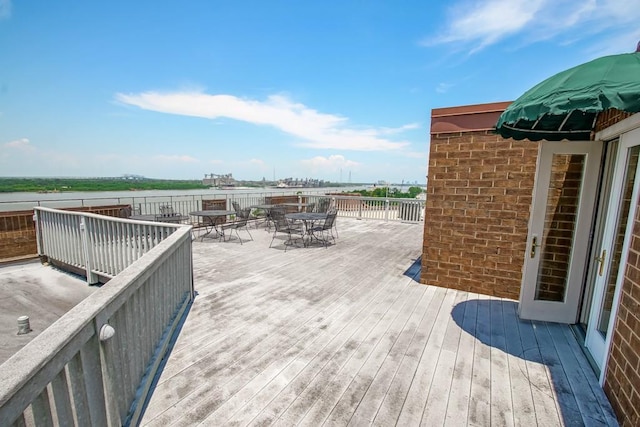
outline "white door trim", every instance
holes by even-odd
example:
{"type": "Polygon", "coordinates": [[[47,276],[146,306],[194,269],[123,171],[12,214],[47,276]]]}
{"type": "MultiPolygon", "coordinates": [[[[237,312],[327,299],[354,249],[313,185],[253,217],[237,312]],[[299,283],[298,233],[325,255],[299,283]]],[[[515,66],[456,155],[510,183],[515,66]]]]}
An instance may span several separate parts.
{"type": "Polygon", "coordinates": [[[595,140],[602,141],[608,141],[616,138],[637,128],[640,128],[640,113],[637,113],[615,124],[596,133],[595,140]]]}
{"type": "MultiPolygon", "coordinates": [[[[633,229],[640,191],[640,161],[635,169],[637,170],[627,222],[619,266],[619,271],[617,276],[609,322],[602,352],[602,358],[599,365],[601,367],[599,381],[602,386],[605,380],[607,364],[609,360],[613,333],[616,324],[618,311],[628,259],[628,255],[633,229]]],[[[640,127],[634,130],[621,135],[615,167],[619,168],[621,164],[625,165],[629,150],[633,146],[640,145],[640,127]]],[[[594,339],[592,330],[596,327],[600,310],[602,304],[603,290],[594,290],[589,321],[588,334],[584,345],[589,347],[594,339]]],[[[624,179],[624,171],[616,170],[612,189],[619,189],[624,179]]],[[[610,265],[609,261],[606,265],[603,277],[608,277],[610,265]]],[[[609,229],[617,224],[607,225],[605,233],[616,232],[609,229]]],[[[612,245],[608,243],[607,249],[612,245]]],[[[616,216],[620,213],[616,211],[616,216]]],[[[637,125],[640,126],[640,120],[637,125]]]]}

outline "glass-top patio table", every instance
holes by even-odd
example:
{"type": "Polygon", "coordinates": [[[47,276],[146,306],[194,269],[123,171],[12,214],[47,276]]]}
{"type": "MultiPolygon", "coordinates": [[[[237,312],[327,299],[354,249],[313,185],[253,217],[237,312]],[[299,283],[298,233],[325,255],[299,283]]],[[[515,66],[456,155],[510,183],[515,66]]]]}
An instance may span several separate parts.
{"type": "Polygon", "coordinates": [[[181,223],[189,219],[189,217],[185,215],[172,215],[150,214],[141,214],[137,215],[131,215],[128,219],[143,221],[157,222],[174,223],[181,223]]]}
{"type": "Polygon", "coordinates": [[[285,218],[291,220],[298,220],[303,222],[305,227],[305,233],[308,237],[308,242],[305,246],[309,245],[314,239],[320,242],[321,241],[313,232],[315,222],[319,221],[323,221],[327,219],[327,213],[298,212],[299,213],[290,213],[285,215],[285,218]]]}
{"type": "MultiPolygon", "coordinates": [[[[257,209],[265,212],[264,219],[264,223],[267,228],[270,229],[270,220],[271,222],[270,215],[271,209],[278,206],[280,206],[276,204],[255,204],[257,205],[252,205],[247,208],[253,209],[257,209]]],[[[258,225],[258,221],[256,221],[256,229],[258,225]]],[[[259,216],[258,218],[255,219],[259,219],[259,216]]]]}
{"type": "Polygon", "coordinates": [[[216,237],[223,238],[224,236],[224,230],[218,228],[218,225],[222,224],[222,219],[218,219],[227,217],[225,216],[236,214],[236,211],[230,210],[204,210],[200,211],[194,211],[189,213],[190,216],[202,217],[205,229],[205,233],[201,237],[201,241],[207,236],[209,236],[214,230],[216,233],[216,237]]]}
{"type": "Polygon", "coordinates": [[[303,202],[297,203],[299,202],[289,202],[287,203],[283,203],[279,204],[279,206],[292,207],[297,207],[298,211],[300,211],[304,208],[306,208],[309,204],[310,203],[303,202]]]}

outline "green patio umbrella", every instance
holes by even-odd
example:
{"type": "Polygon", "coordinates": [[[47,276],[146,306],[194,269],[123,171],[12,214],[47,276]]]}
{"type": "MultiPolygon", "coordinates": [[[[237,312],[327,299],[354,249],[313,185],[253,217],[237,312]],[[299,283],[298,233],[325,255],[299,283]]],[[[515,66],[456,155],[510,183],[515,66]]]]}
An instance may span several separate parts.
{"type": "Polygon", "coordinates": [[[511,104],[501,115],[496,125],[496,131],[505,138],[543,140],[589,140],[598,113],[613,108],[628,112],[640,112],[640,42],[635,53],[623,54],[602,57],[561,72],[549,78],[530,89],[511,104]]]}

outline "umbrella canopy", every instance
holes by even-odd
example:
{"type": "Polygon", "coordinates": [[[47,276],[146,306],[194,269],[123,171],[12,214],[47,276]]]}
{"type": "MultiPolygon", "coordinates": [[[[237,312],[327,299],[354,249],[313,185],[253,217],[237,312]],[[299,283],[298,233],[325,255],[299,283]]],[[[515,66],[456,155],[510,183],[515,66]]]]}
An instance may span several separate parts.
{"type": "Polygon", "coordinates": [[[615,55],[599,58],[559,73],[533,87],[511,104],[500,117],[496,126],[496,131],[505,138],[539,140],[543,139],[552,140],[589,140],[598,113],[613,108],[628,112],[640,112],[640,52],[615,55]]]}

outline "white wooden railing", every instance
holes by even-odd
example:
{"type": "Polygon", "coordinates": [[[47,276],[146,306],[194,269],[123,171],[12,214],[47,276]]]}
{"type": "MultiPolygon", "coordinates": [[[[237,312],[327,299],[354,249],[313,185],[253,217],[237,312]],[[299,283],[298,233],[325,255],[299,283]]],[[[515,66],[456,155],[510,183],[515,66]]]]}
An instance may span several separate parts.
{"type": "Polygon", "coordinates": [[[339,217],[350,217],[360,219],[368,219],[390,221],[397,221],[418,222],[424,220],[424,214],[425,200],[417,199],[391,198],[347,196],[332,195],[328,196],[306,195],[301,197],[307,198],[307,203],[314,203],[319,204],[321,200],[329,198],[332,207],[336,209],[339,217]]]}
{"type": "Polygon", "coordinates": [[[158,206],[169,205],[173,206],[175,211],[185,214],[192,211],[202,210],[203,201],[210,200],[239,200],[246,201],[250,204],[263,204],[264,197],[294,195],[302,190],[306,194],[324,194],[328,192],[338,192],[349,188],[337,187],[333,188],[303,188],[241,190],[216,190],[204,191],[200,194],[193,194],[193,190],[181,192],[177,190],[173,193],[166,191],[157,191],[165,195],[153,195],[142,196],[140,192],[100,192],[85,198],[69,197],[66,193],[38,194],[34,193],[32,198],[13,200],[8,200],[10,196],[0,199],[0,211],[7,211],[30,210],[37,206],[60,209],[78,207],[91,207],[111,205],[130,205],[142,214],[159,214],[158,206]],[[106,196],[113,193],[115,196],[106,196]]]}
{"type": "MultiPolygon", "coordinates": [[[[256,192],[232,191],[225,193],[218,193],[207,195],[186,195],[106,198],[76,199],[68,199],[22,202],[0,202],[0,211],[10,211],[14,209],[31,209],[35,205],[47,204],[51,207],[66,207],[96,206],[108,204],[129,205],[132,213],[139,214],[159,215],[163,206],[171,206],[174,212],[187,216],[190,212],[203,210],[205,206],[205,201],[217,200],[224,200],[224,209],[231,209],[233,201],[237,202],[243,207],[265,204],[265,197],[282,196],[296,196],[301,200],[313,203],[326,198],[330,199],[338,210],[338,216],[354,217],[361,219],[373,219],[391,221],[402,221],[417,222],[423,220],[425,200],[421,199],[408,199],[344,196],[332,194],[327,196],[326,189],[319,189],[312,191],[306,188],[304,192],[291,190],[280,192],[256,192]],[[353,200],[357,198],[363,203],[357,206],[353,200]]],[[[190,218],[193,223],[197,223],[197,218],[190,218]]]]}
{"type": "Polygon", "coordinates": [[[191,244],[191,226],[174,226],[170,234],[143,238],[135,234],[118,219],[70,212],[53,212],[40,210],[38,216],[48,226],[40,228],[43,255],[60,257],[66,253],[71,257],[60,260],[67,263],[77,263],[79,253],[65,245],[55,245],[46,234],[53,232],[58,238],[81,245],[81,252],[95,253],[106,248],[108,252],[117,248],[131,253],[117,262],[111,260],[109,265],[119,271],[110,281],[77,305],[0,366],[0,425],[86,425],[105,426],[136,425],[158,368],[194,296],[191,244]],[[85,230],[79,229],[84,218],[85,230]],[[145,245],[132,247],[135,242],[145,245]]]}
{"type": "Polygon", "coordinates": [[[87,281],[91,284],[98,282],[98,276],[112,278],[178,229],[180,225],[152,222],[133,221],[80,212],[72,212],[40,207],[35,207],[34,218],[36,225],[38,255],[67,264],[86,271],[87,281]]]}

